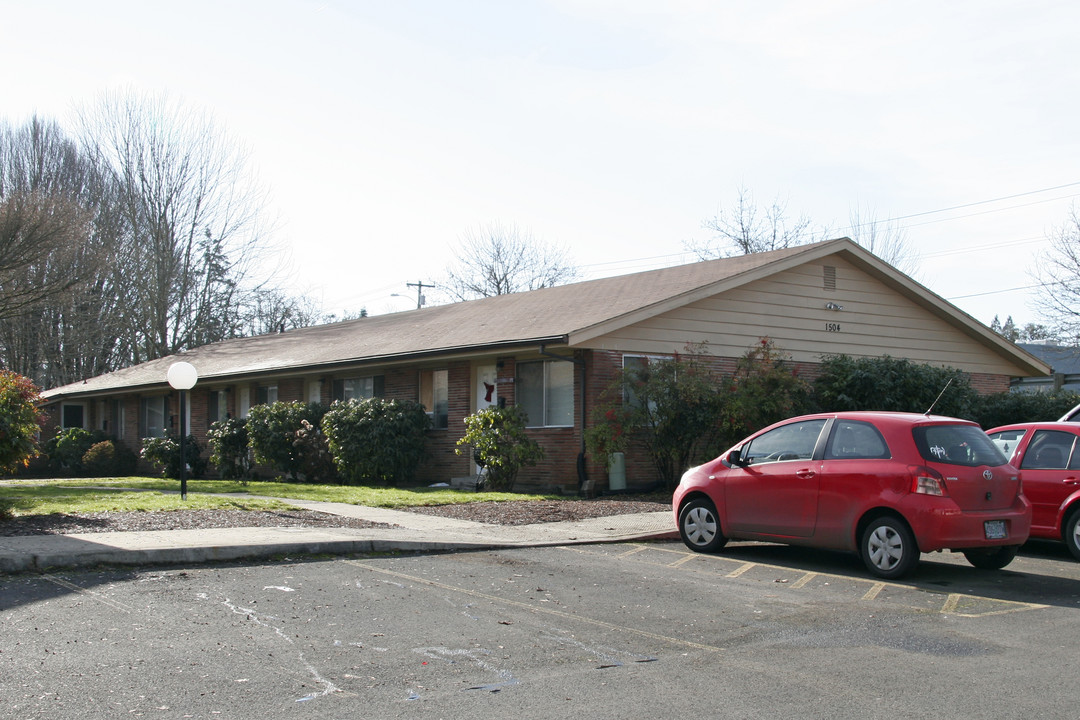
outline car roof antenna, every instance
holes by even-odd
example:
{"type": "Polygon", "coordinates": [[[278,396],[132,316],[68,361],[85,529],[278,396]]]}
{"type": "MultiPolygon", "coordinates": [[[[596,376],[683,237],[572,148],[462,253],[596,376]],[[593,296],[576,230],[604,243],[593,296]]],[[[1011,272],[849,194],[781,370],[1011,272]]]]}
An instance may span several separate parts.
{"type": "Polygon", "coordinates": [[[945,392],[951,384],[954,378],[950,378],[929,408],[925,411],[925,415],[929,416],[932,411],[945,392]]]}

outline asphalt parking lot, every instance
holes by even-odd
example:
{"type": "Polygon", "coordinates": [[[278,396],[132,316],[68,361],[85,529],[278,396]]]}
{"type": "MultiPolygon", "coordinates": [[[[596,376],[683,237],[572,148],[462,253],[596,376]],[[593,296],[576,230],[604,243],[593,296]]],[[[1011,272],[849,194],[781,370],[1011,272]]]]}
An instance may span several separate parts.
{"type": "Polygon", "coordinates": [[[697,555],[675,540],[441,553],[385,554],[131,569],[103,568],[7,576],[0,586],[0,698],[10,717],[86,718],[126,716],[193,717],[458,717],[481,712],[494,717],[663,717],[685,714],[750,718],[1075,717],[1080,691],[1063,674],[1080,642],[1080,567],[1052,545],[1029,548],[1005,571],[982,571],[949,554],[926,556],[913,577],[903,582],[876,581],[853,556],[774,545],[732,542],[721,555],[697,555]]]}

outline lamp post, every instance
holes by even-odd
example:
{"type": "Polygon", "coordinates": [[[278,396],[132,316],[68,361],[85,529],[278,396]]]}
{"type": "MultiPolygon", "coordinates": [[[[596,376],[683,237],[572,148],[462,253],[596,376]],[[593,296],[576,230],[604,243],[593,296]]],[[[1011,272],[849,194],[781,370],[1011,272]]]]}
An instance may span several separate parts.
{"type": "Polygon", "coordinates": [[[179,391],[180,435],[180,466],[181,498],[186,501],[187,493],[186,437],[188,433],[186,425],[186,391],[194,387],[198,378],[198,371],[189,363],[181,361],[171,365],[167,373],[167,379],[171,387],[179,391]]]}

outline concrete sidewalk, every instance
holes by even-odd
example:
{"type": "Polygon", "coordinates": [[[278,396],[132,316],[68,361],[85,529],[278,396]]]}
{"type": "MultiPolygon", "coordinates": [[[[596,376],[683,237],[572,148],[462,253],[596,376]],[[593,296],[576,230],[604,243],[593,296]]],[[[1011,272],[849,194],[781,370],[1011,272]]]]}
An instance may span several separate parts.
{"type": "Polygon", "coordinates": [[[122,565],[189,564],[204,562],[327,554],[358,554],[378,552],[467,550],[611,542],[678,537],[671,512],[618,515],[586,520],[514,526],[494,525],[414,513],[345,504],[282,499],[293,506],[387,524],[393,527],[371,529],[267,527],[131,532],[118,532],[0,537],[0,572],[38,571],[50,568],[122,565]]]}

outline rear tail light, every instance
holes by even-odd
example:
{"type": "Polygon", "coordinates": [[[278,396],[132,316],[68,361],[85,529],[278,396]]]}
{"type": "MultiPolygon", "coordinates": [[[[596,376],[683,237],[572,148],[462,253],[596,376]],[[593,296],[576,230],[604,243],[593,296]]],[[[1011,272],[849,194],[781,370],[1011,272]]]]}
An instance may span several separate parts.
{"type": "Polygon", "coordinates": [[[911,468],[913,477],[911,492],[917,494],[922,494],[936,496],[948,496],[948,491],[943,477],[937,472],[929,468],[922,466],[911,468]]]}

